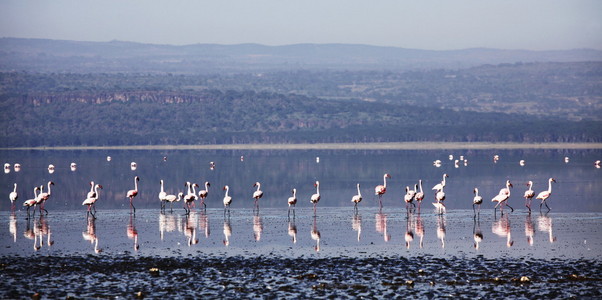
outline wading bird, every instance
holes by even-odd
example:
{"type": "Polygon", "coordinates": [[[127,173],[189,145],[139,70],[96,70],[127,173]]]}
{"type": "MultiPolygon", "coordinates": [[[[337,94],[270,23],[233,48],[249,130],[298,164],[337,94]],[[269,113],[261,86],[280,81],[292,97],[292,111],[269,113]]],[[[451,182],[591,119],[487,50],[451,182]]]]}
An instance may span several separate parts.
{"type": "Polygon", "coordinates": [[[130,205],[131,211],[133,208],[133,211],[134,215],[136,210],[133,204],[133,198],[137,196],[138,192],[138,181],[140,180],[138,176],[135,176],[134,179],[135,188],[133,190],[129,190],[126,194],[126,198],[127,196],[130,200],[130,205]]]}
{"type": "Polygon", "coordinates": [[[357,205],[362,201],[362,197],[360,189],[360,185],[361,184],[357,183],[357,194],[353,196],[351,200],[354,204],[354,209],[357,213],[357,205]]]}
{"type": "Polygon", "coordinates": [[[476,215],[477,213],[475,209],[475,205],[478,205],[478,211],[480,214],[480,207],[483,201],[482,195],[481,197],[479,194],[479,192],[477,187],[476,186],[473,190],[473,192],[475,195],[473,199],[473,211],[475,214],[476,215]]]}
{"type": "Polygon", "coordinates": [[[525,205],[529,210],[530,213],[531,211],[531,203],[532,199],[535,195],[533,188],[532,190],[533,183],[532,181],[528,181],[527,186],[529,187],[528,190],[526,190],[523,197],[525,198],[525,205]]]}
{"type": "Polygon", "coordinates": [[[552,192],[552,182],[556,182],[557,181],[553,178],[549,178],[548,183],[549,181],[548,189],[547,191],[543,191],[538,194],[536,198],[537,199],[541,199],[540,207],[540,211],[542,206],[544,203],[548,209],[548,211],[550,210],[549,206],[547,204],[546,200],[551,196],[552,192]]]}
{"type": "Polygon", "coordinates": [[[315,181],[314,185],[316,188],[316,193],[311,196],[310,201],[313,205],[314,211],[314,216],[316,212],[316,206],[319,201],[320,201],[321,195],[320,197],[319,185],[320,185],[319,181],[315,181]]]}

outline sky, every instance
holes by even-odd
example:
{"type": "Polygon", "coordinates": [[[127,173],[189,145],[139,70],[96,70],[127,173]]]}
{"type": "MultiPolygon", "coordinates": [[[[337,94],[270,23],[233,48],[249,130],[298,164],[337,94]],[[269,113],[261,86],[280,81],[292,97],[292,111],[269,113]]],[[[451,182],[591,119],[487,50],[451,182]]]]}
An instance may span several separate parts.
{"type": "Polygon", "coordinates": [[[230,44],[253,43],[268,45],[286,45],[304,43],[334,43],[361,44],[431,50],[451,50],[473,48],[522,49],[527,50],[561,50],[581,48],[602,49],[602,1],[597,0],[399,0],[217,0],[30,0],[0,0],[0,37],[36,38],[85,41],[110,41],[115,40],[157,44],[182,45],[204,43],[230,44]]]}

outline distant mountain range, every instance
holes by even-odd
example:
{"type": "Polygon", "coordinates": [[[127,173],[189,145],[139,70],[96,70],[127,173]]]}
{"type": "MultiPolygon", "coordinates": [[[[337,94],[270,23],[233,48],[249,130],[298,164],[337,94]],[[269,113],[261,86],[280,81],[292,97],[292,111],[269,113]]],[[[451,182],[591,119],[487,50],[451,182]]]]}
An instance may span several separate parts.
{"type": "Polygon", "coordinates": [[[162,73],[185,74],[232,73],[295,70],[384,70],[397,71],[434,69],[438,68],[455,69],[471,67],[487,64],[546,62],[602,61],[602,51],[589,49],[550,51],[505,50],[478,48],[461,50],[441,51],[422,50],[350,44],[300,44],[281,46],[268,46],[256,44],[223,45],[213,44],[200,44],[180,46],[148,44],[116,41],[106,42],[89,42],[39,39],[0,38],[0,71],[56,72],[85,73],[162,73]]]}

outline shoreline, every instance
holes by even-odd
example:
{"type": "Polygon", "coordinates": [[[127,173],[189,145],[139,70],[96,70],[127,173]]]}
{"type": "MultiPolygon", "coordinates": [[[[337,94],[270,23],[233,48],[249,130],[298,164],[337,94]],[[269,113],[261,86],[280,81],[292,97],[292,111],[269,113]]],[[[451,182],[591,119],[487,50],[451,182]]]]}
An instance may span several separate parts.
{"type": "Polygon", "coordinates": [[[470,150],[537,149],[602,149],[602,143],[512,143],[464,142],[393,142],[391,143],[326,143],[304,144],[222,144],[200,145],[144,145],[122,146],[65,146],[43,147],[14,147],[0,148],[0,150],[101,150],[470,150]]]}

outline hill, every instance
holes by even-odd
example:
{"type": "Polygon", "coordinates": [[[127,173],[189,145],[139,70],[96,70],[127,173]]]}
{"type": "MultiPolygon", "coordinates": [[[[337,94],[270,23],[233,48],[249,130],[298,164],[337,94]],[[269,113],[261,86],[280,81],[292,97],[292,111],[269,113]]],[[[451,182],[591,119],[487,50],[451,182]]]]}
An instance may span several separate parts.
{"type": "Polygon", "coordinates": [[[484,49],[480,48],[448,51],[437,51],[345,44],[303,44],[279,46],[269,46],[254,44],[229,45],[203,44],[180,46],[145,44],[115,41],[109,42],[88,42],[38,39],[0,38],[0,71],[59,72],[88,73],[154,73],[199,74],[294,70],[304,69],[311,70],[408,70],[442,68],[451,69],[472,67],[481,65],[523,62],[553,62],[602,61],[602,51],[587,49],[581,49],[561,51],[537,51],[484,49]]]}

